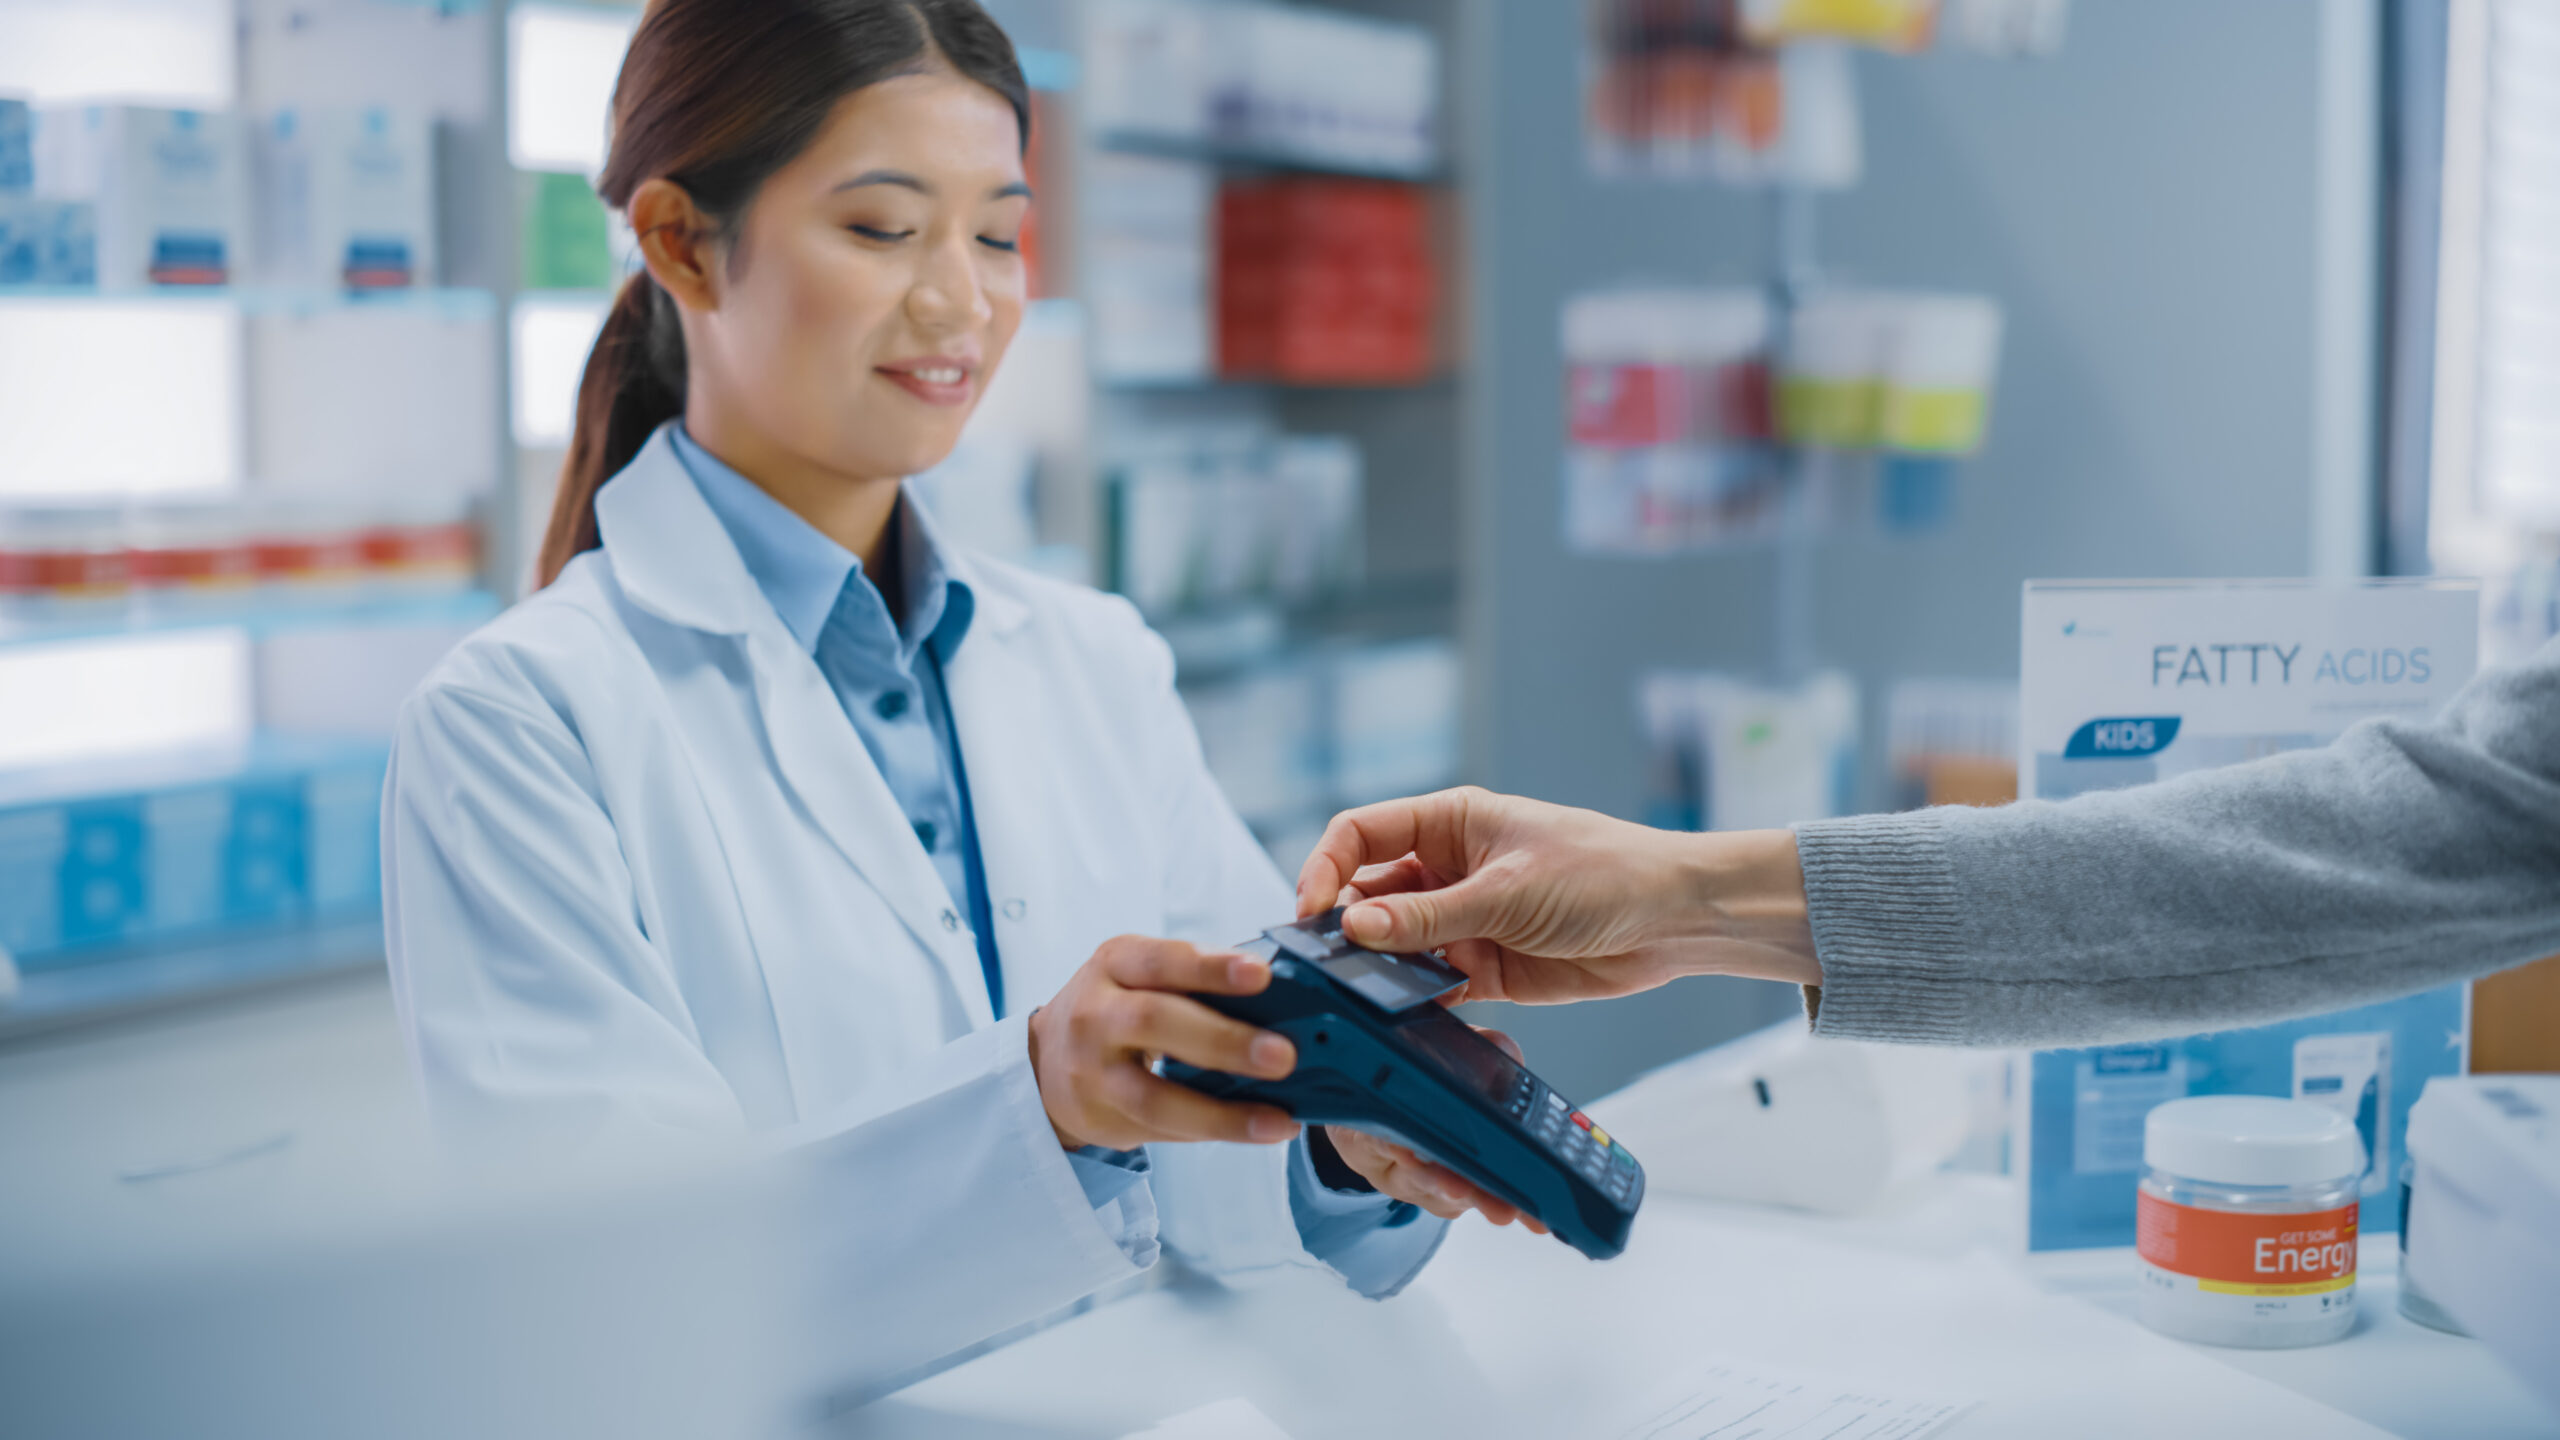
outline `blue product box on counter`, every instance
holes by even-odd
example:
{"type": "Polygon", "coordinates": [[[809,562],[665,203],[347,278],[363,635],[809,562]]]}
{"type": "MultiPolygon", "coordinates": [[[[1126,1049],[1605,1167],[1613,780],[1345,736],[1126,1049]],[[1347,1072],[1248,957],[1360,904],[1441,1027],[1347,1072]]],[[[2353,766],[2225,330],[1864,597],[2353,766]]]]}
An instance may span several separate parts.
{"type": "Polygon", "coordinates": [[[2393,1001],[2274,1025],[2210,1033],[2154,1043],[2035,1052],[2028,1096],[2028,1247],[2031,1251],[2128,1246],[2135,1242],[2136,1186],[2141,1168],[2145,1117],[2156,1104],[2192,1095],[2258,1095],[2305,1100],[2335,1109],[2354,1120],[2370,1157],[2360,1193],[2360,1229],[2389,1234],[2400,1228],[2398,1176],[2409,1112],[2430,1077],[2462,1072],[2467,1028],[2467,986],[2456,984],[2393,1001]]]}
{"type": "Polygon", "coordinates": [[[377,803],[387,757],[376,743],[269,738],[239,752],[157,762],[124,775],[90,766],[69,776],[0,778],[0,942],[31,972],[74,965],[132,945],[180,940],[201,933],[364,914],[379,902],[377,803]]]}

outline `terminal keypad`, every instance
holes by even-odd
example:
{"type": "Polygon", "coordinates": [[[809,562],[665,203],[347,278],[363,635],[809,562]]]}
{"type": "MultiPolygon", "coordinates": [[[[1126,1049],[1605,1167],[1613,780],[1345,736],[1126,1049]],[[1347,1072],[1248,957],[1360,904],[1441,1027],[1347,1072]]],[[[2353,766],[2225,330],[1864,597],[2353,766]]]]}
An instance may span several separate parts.
{"type": "Polygon", "coordinates": [[[1523,1076],[1510,1106],[1512,1116],[1522,1122],[1536,1138],[1569,1163],[1583,1177],[1621,1205],[1631,1205],[1639,1191],[1642,1177],[1632,1154],[1560,1095],[1530,1076],[1523,1076]]]}

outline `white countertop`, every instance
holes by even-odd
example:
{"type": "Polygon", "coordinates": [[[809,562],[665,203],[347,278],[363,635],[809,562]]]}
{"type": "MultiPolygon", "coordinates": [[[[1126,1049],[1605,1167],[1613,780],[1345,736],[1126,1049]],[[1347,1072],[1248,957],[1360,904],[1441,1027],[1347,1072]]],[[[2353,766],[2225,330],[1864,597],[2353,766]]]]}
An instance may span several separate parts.
{"type": "MultiPolygon", "coordinates": [[[[2006,1235],[2016,1207],[2004,1180],[1937,1175],[1878,1214],[1845,1221],[1653,1196],[1625,1257],[1595,1265],[1551,1240],[1465,1221],[1406,1295],[1373,1304],[1304,1272],[1241,1291],[1187,1279],[1103,1305],[836,1419],[827,1429],[850,1438],[1120,1436],[1215,1402],[1243,1399],[1295,1440],[1367,1435],[1560,1436],[1607,1417],[1611,1407],[1710,1353],[1979,1404],[1942,1433],[1954,1440],[2009,1436],[2406,1436],[2413,1440],[2560,1436],[2560,1424],[2479,1346],[2399,1317],[2388,1236],[2366,1248],[2358,1329],[2335,1344],[2289,1351],[2225,1351],[2167,1340],[2135,1325],[2130,1252],[2092,1252],[2027,1271],[2006,1235]]],[[[0,1149],[18,1183],[0,1186],[16,1221],[36,1226],[61,1203],[144,1205],[156,1187],[113,1184],[121,1172],[255,1155],[238,1169],[276,1174],[368,1164],[414,1122],[415,1105],[381,985],[326,985],[168,1021],[0,1048],[0,1149]]]]}
{"type": "Polygon", "coordinates": [[[2387,1245],[2369,1250],[2357,1331],[2336,1344],[2293,1351],[2229,1351],[2168,1340],[2134,1323],[2131,1252],[2093,1252],[2031,1275],[1996,1238],[2010,1208],[2005,1181],[1946,1175],[1879,1216],[1843,1221],[1654,1198],[1626,1256],[1595,1265],[1553,1242],[1466,1221],[1408,1293],[1382,1304],[1362,1301],[1311,1275],[1235,1292],[1194,1280],[1119,1301],[942,1373],[838,1421],[838,1433],[878,1440],[918,1437],[1122,1436],[1215,1402],[1242,1398],[1289,1436],[1569,1436],[1702,1356],[1720,1354],[1903,1392],[1980,1401],[1942,1434],[1955,1440],[2074,1435],[2517,1437],[2560,1435],[2560,1423],[2477,1345],[2401,1318],[2387,1245]]]}

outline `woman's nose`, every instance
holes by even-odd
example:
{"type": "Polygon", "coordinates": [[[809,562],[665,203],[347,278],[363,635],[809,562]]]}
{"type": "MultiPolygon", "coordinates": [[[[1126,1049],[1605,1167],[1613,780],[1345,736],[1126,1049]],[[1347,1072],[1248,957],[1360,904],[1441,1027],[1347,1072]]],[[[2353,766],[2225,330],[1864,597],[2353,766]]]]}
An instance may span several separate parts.
{"type": "Polygon", "coordinates": [[[992,309],[968,249],[976,240],[963,236],[955,242],[934,247],[926,259],[907,300],[911,316],[920,325],[946,329],[961,329],[980,324],[991,318],[992,309]]]}

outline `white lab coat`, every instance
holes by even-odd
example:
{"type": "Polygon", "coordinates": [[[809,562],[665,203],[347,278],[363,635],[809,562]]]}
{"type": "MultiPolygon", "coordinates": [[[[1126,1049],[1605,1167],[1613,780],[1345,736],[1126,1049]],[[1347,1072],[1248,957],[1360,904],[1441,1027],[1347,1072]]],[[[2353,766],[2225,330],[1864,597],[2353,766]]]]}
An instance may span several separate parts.
{"type": "MultiPolygon", "coordinates": [[[[406,704],[399,723],[383,815],[386,918],[395,994],[431,1109],[462,1130],[537,1138],[547,1150],[652,1130],[753,1132],[787,1138],[815,1163],[822,1212],[841,1228],[814,1237],[811,1264],[847,1309],[820,1324],[849,1379],[889,1375],[1070,1303],[1136,1270],[1094,1213],[1047,1121],[1027,1058],[1025,1018],[1109,937],[1129,932],[1229,944],[1289,917],[1293,895],[1212,782],[1174,684],[1170,652],[1124,601],[963,553],[946,558],[976,594],[975,620],[944,677],[977,821],[1011,1017],[993,1021],[972,935],[812,657],[793,641],[661,433],[597,498],[602,547],[461,645],[406,704]]],[[[1151,1146],[1163,1244],[1193,1266],[1228,1277],[1309,1265],[1287,1201],[1287,1146],[1151,1146]]]]}

